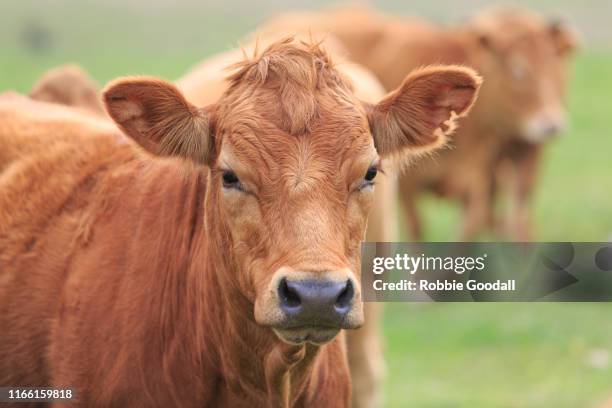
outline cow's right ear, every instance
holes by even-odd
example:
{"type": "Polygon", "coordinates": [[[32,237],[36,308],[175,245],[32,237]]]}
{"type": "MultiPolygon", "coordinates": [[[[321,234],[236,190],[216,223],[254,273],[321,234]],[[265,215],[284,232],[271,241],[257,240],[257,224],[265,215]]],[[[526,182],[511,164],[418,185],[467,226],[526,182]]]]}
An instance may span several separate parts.
{"type": "Polygon", "coordinates": [[[173,85],[160,79],[143,77],[120,78],[110,83],[103,92],[103,97],[108,113],[124,132],[149,152],[162,156],[176,156],[188,158],[203,164],[211,164],[213,145],[211,134],[209,115],[205,110],[197,108],[188,102],[177,88],[173,85]]]}

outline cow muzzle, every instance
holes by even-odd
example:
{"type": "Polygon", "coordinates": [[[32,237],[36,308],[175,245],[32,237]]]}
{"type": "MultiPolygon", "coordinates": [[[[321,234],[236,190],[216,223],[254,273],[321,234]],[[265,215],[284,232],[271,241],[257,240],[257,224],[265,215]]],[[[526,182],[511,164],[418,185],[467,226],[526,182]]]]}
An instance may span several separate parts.
{"type": "Polygon", "coordinates": [[[561,111],[550,114],[545,113],[534,115],[525,122],[521,132],[523,139],[532,143],[543,143],[557,136],[566,130],[566,122],[565,117],[561,111]]]}
{"type": "Polygon", "coordinates": [[[321,344],[328,342],[342,329],[352,329],[360,327],[363,323],[363,314],[359,288],[353,276],[345,270],[330,272],[300,272],[283,269],[276,273],[270,287],[274,293],[273,299],[268,304],[273,311],[262,316],[256,304],[256,318],[260,324],[271,326],[280,339],[291,344],[299,344],[307,342],[321,344]]]}
{"type": "Polygon", "coordinates": [[[341,327],[352,306],[354,295],[354,288],[350,280],[343,281],[319,280],[300,280],[294,281],[283,278],[279,284],[278,293],[281,310],[285,313],[287,325],[299,327],[312,324],[333,327],[341,327]]]}

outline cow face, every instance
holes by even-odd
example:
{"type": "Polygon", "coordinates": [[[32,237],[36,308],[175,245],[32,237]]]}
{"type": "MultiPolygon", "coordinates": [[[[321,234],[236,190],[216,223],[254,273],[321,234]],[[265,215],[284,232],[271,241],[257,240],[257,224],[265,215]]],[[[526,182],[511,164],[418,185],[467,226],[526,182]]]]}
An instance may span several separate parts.
{"type": "Polygon", "coordinates": [[[191,106],[172,85],[151,79],[126,79],[115,82],[104,92],[108,111],[126,133],[145,148],[157,154],[186,156],[210,167],[209,201],[215,212],[227,245],[225,257],[234,270],[228,278],[253,305],[254,318],[258,324],[271,327],[281,340],[290,343],[323,343],[332,339],[341,328],[357,328],[363,321],[359,281],[360,247],[382,157],[426,150],[442,144],[456,117],[465,114],[474,101],[481,80],[471,70],[455,67],[430,68],[413,74],[396,90],[375,105],[362,104],[353,96],[351,88],[333,67],[326,54],[317,47],[287,40],[273,45],[257,57],[236,65],[227,93],[214,105],[202,110],[191,106]]]}
{"type": "Polygon", "coordinates": [[[560,133],[565,128],[566,122],[565,96],[567,59],[576,45],[576,36],[569,28],[559,23],[547,23],[537,16],[514,10],[507,10],[490,14],[486,13],[474,23],[478,46],[483,54],[482,71],[487,83],[483,90],[483,105],[486,102],[497,114],[487,115],[508,133],[533,143],[542,142],[560,133]]]}

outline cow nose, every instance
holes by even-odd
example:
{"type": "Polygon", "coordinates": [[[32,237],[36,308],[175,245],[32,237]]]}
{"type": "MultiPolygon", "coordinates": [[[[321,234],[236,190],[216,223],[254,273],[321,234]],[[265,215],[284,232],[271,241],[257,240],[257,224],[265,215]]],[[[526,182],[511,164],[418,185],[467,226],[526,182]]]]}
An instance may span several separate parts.
{"type": "Polygon", "coordinates": [[[284,278],[279,282],[278,292],[281,310],[285,313],[289,326],[326,326],[339,327],[352,307],[355,291],[351,281],[311,280],[289,280],[284,278]]]}
{"type": "Polygon", "coordinates": [[[549,122],[543,129],[543,134],[548,137],[552,137],[557,135],[563,131],[564,127],[563,123],[559,122],[549,122]]]}

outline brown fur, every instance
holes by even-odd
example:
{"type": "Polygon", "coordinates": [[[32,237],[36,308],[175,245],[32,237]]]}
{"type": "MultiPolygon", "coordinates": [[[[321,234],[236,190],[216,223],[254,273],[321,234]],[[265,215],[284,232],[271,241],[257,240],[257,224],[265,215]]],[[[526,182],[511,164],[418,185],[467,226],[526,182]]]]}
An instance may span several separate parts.
{"type": "Polygon", "coordinates": [[[64,65],[53,69],[44,74],[31,90],[29,95],[33,99],[41,101],[57,103],[83,109],[94,114],[101,116],[105,116],[105,111],[99,95],[98,86],[94,80],[81,68],[75,65],[64,65]]]}
{"type": "MultiPolygon", "coordinates": [[[[241,64],[229,89],[216,104],[196,109],[170,84],[150,78],[130,78],[113,82],[103,94],[109,114],[136,143],[128,142],[108,123],[63,107],[10,97],[0,103],[0,319],[0,384],[75,386],[80,406],[346,406],[351,396],[342,331],[337,328],[308,328],[287,331],[278,326],[278,308],[273,287],[281,275],[357,280],[359,276],[359,247],[372,197],[371,188],[358,189],[368,168],[377,158],[373,143],[385,143],[386,133],[372,134],[365,108],[356,100],[345,81],[316,46],[284,40],[241,64]],[[231,166],[244,185],[244,192],[222,187],[222,171],[231,166]],[[298,93],[287,100],[308,105],[296,108],[299,118],[294,122],[282,108],[287,89],[298,93]],[[298,92],[294,78],[306,73],[304,85],[313,98],[298,92]],[[173,156],[153,158],[152,153],[173,156]],[[175,134],[180,128],[184,140],[175,134]]],[[[353,307],[341,327],[354,328],[363,322],[357,284],[353,307]]],[[[435,88],[413,93],[408,84],[405,88],[425,110],[437,106],[428,100],[435,88]]],[[[457,75],[457,68],[430,70],[433,85],[445,75],[457,75]]],[[[432,139],[426,134],[399,140],[395,150],[406,150],[413,139],[432,139]]],[[[462,71],[474,84],[467,106],[475,99],[479,80],[472,72],[462,71]]],[[[430,122],[426,132],[440,134],[443,123],[430,122]]],[[[449,101],[463,107],[467,101],[449,101]]],[[[398,109],[386,103],[383,109],[398,109]]]]}
{"type": "Polygon", "coordinates": [[[464,25],[454,28],[444,28],[411,19],[387,17],[372,10],[361,8],[334,9],[326,13],[296,13],[280,16],[264,26],[263,33],[290,28],[294,31],[312,31],[330,33],[340,39],[348,50],[350,57],[372,70],[389,90],[396,87],[410,70],[423,65],[435,63],[465,64],[476,68],[486,80],[482,95],[470,116],[463,120],[454,141],[454,148],[441,153],[437,159],[402,177],[402,197],[413,236],[419,238],[422,234],[414,200],[421,191],[429,190],[459,199],[464,205],[464,224],[461,235],[465,239],[472,237],[484,227],[492,209],[491,201],[495,192],[494,175],[500,162],[508,161],[513,165],[517,195],[513,196],[517,209],[511,218],[513,224],[519,224],[513,234],[515,238],[528,238],[526,222],[519,222],[525,216],[539,157],[540,143],[562,126],[564,116],[565,66],[567,57],[576,46],[576,36],[570,29],[557,23],[549,24],[540,17],[526,11],[513,9],[496,9],[482,13],[464,25]],[[549,124],[552,130],[541,129],[549,124]]]}

